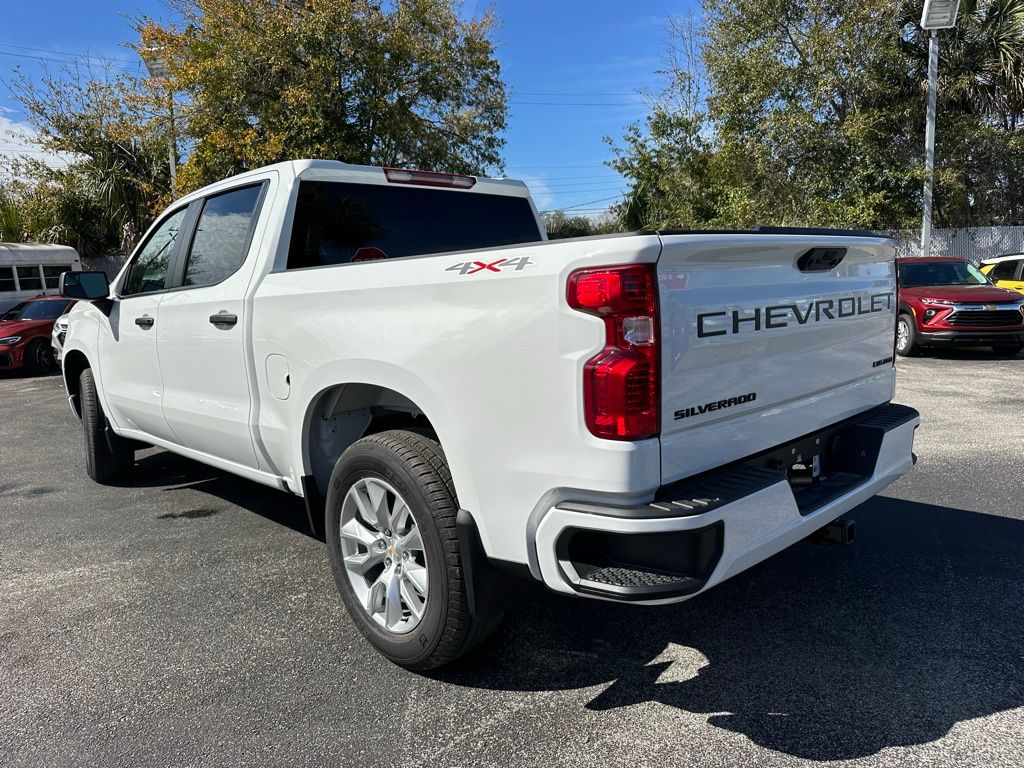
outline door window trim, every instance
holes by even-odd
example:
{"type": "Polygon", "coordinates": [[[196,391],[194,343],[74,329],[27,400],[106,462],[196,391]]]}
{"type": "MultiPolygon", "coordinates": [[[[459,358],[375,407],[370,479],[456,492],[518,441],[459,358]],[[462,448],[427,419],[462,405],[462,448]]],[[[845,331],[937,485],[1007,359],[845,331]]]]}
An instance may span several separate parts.
{"type": "Polygon", "coordinates": [[[183,243],[187,242],[187,247],[181,247],[176,253],[168,271],[168,279],[164,292],[173,292],[209,288],[223,283],[239,271],[249,259],[253,240],[269,185],[270,179],[263,179],[220,190],[193,201],[189,206],[195,206],[195,211],[189,213],[190,225],[183,243]],[[206,204],[211,199],[252,187],[260,187],[247,230],[243,248],[244,257],[235,269],[216,283],[206,283],[199,285],[185,285],[184,282],[188,260],[198,227],[198,223],[206,204]]]}

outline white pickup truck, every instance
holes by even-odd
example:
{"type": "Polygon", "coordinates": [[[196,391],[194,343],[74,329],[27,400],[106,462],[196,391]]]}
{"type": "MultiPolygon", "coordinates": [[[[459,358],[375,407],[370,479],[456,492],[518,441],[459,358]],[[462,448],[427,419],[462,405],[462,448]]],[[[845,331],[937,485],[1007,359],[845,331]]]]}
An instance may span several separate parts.
{"type": "Polygon", "coordinates": [[[897,305],[893,243],[871,233],[783,229],[742,232],[652,232],[550,241],[521,182],[303,160],[261,168],[199,190],[171,206],[151,228],[111,287],[102,273],[67,273],[60,290],[76,300],[64,349],[63,375],[71,405],[84,427],[88,474],[103,484],[131,471],[137,447],[155,445],[305,498],[311,526],[325,536],[338,589],[355,623],[375,647],[399,665],[422,670],[452,661],[492,630],[521,578],[562,593],[655,605],[690,598],[818,531],[842,540],[850,528],[833,522],[911,469],[916,411],[890,402],[894,394],[894,333],[897,305]]]}

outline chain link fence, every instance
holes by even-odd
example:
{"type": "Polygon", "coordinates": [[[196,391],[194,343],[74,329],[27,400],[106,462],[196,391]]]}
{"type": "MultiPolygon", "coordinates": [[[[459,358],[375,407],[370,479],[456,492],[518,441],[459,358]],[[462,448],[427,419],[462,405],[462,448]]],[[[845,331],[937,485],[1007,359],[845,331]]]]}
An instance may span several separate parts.
{"type": "MultiPolygon", "coordinates": [[[[953,256],[963,258],[975,264],[985,259],[1012,253],[1024,253],[1024,226],[983,227],[933,230],[931,250],[931,255],[953,256]]],[[[897,255],[902,257],[921,256],[920,230],[888,233],[897,240],[897,255]]]]}

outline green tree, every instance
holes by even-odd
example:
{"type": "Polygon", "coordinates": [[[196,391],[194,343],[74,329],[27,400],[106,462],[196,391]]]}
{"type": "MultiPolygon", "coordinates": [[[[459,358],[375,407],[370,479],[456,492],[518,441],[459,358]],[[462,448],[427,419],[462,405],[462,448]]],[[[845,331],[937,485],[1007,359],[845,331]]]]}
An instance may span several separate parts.
{"type": "MultiPolygon", "coordinates": [[[[1024,222],[1024,191],[1018,182],[1024,171],[1024,0],[962,0],[955,29],[942,31],[941,44],[937,149],[936,217],[941,225],[966,226],[1024,222]]],[[[923,84],[927,76],[927,34],[916,24],[921,10],[910,2],[903,4],[904,50],[909,57],[913,79],[923,84]]]]}
{"type": "MultiPolygon", "coordinates": [[[[500,166],[506,115],[505,92],[490,36],[495,20],[491,13],[470,21],[461,20],[457,0],[405,0],[395,3],[367,0],[175,0],[172,5],[184,21],[169,26],[145,17],[137,23],[142,48],[158,49],[171,70],[167,82],[153,82],[153,95],[173,91],[182,95],[182,125],[192,150],[180,173],[184,188],[194,187],[250,168],[295,157],[325,158],[372,165],[410,166],[476,173],[500,166]]],[[[162,108],[158,97],[152,108],[162,108]]]]}
{"type": "Polygon", "coordinates": [[[31,125],[36,129],[39,146],[66,159],[66,163],[54,168],[38,160],[23,161],[9,174],[21,180],[19,194],[13,198],[22,208],[28,224],[25,234],[35,239],[59,241],[75,246],[86,257],[129,249],[170,197],[166,159],[165,128],[141,107],[146,102],[137,95],[145,84],[129,76],[111,77],[108,70],[66,69],[59,75],[48,74],[39,83],[20,75],[11,83],[13,92],[24,107],[31,125]]]}
{"type": "MultiPolygon", "coordinates": [[[[669,88],[643,123],[630,127],[612,165],[633,180],[631,193],[620,212],[656,225],[745,227],[755,224],[804,224],[901,229],[918,225],[922,181],[926,40],[916,27],[921,2],[897,4],[874,0],[851,4],[834,0],[703,0],[702,26],[673,26],[669,88]],[[693,94],[695,81],[697,97],[679,99],[680,92],[693,94]]],[[[936,216],[939,226],[1020,222],[1024,212],[1013,184],[1024,166],[1020,113],[1024,46],[1020,0],[965,0],[958,29],[944,35],[939,111],[936,216]]]]}

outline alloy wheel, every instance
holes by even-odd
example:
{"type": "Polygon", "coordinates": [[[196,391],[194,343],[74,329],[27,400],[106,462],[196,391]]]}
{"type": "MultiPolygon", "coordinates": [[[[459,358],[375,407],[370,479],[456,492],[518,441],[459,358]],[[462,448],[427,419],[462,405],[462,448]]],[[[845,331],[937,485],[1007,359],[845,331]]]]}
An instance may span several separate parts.
{"type": "Polygon", "coordinates": [[[897,337],[896,341],[898,350],[903,351],[908,347],[910,331],[906,319],[902,318],[898,321],[897,328],[897,337]]]}
{"type": "Polygon", "coordinates": [[[419,528],[412,511],[399,492],[389,483],[378,477],[364,477],[353,483],[343,499],[340,523],[340,542],[346,575],[356,598],[370,617],[381,627],[397,634],[408,633],[419,624],[425,612],[428,587],[428,572],[424,547],[419,528]]]}

